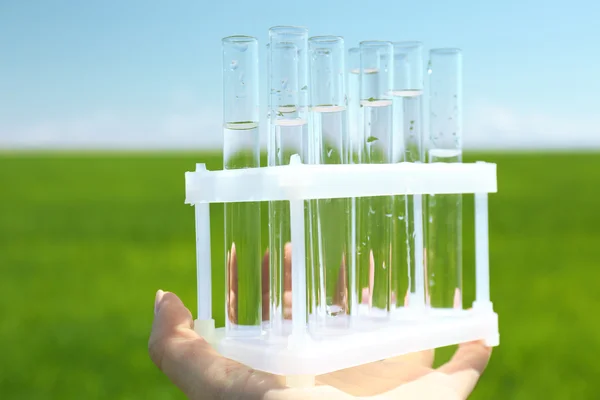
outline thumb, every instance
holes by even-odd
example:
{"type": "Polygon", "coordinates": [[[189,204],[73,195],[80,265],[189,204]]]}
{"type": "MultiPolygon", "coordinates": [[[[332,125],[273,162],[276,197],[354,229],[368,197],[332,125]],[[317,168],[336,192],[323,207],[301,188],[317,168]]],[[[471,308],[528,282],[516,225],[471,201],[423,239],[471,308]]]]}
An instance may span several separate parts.
{"type": "Polygon", "coordinates": [[[159,290],[156,294],[154,311],[155,316],[149,341],[149,351],[151,359],[158,367],[162,369],[163,359],[168,340],[173,337],[193,338],[196,334],[193,330],[193,320],[191,312],[187,309],[179,298],[175,294],[159,290]]]}

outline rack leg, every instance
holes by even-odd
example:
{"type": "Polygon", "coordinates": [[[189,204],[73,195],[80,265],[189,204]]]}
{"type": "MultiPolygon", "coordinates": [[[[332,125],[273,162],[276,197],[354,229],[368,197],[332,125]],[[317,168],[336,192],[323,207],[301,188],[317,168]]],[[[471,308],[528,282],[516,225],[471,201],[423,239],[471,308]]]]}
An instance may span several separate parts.
{"type": "MultiPolygon", "coordinates": [[[[199,203],[194,205],[195,211],[196,245],[197,273],[197,302],[198,318],[194,323],[194,328],[196,332],[210,342],[212,341],[214,336],[215,326],[212,316],[212,292],[211,269],[211,251],[210,228],[210,205],[207,203],[199,203]]],[[[197,164],[196,169],[197,172],[206,171],[205,164],[197,164]]]]}
{"type": "Polygon", "coordinates": [[[290,213],[292,248],[292,323],[294,340],[298,340],[306,336],[307,324],[306,294],[307,296],[306,281],[305,248],[304,209],[304,200],[292,200],[290,203],[290,213]]]}
{"type": "MultiPolygon", "coordinates": [[[[423,209],[423,203],[422,195],[414,195],[413,202],[414,229],[415,233],[414,248],[413,256],[415,261],[415,302],[414,307],[423,307],[425,304],[425,288],[424,265],[424,248],[423,209]]],[[[413,305],[411,301],[411,308],[413,305]]]]}
{"type": "Polygon", "coordinates": [[[488,216],[488,197],[487,193],[475,193],[475,232],[476,272],[476,299],[472,307],[477,310],[492,310],[492,305],[490,298],[489,271],[489,239],[488,216]]]}

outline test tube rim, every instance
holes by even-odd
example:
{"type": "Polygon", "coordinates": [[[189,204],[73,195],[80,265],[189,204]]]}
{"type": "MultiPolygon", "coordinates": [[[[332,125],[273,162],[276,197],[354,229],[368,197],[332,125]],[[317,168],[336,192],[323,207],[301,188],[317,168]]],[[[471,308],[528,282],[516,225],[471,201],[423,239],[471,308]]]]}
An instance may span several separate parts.
{"type": "Polygon", "coordinates": [[[458,55],[462,54],[462,49],[458,48],[434,48],[429,51],[430,55],[458,55]]]}
{"type": "Polygon", "coordinates": [[[412,49],[416,48],[423,47],[423,42],[417,41],[394,41],[392,43],[394,47],[395,48],[412,49]]]}
{"type": "Polygon", "coordinates": [[[365,41],[361,41],[359,45],[359,49],[364,47],[381,48],[386,48],[392,47],[393,50],[393,43],[389,41],[379,40],[367,40],[365,41]]]}
{"type": "Polygon", "coordinates": [[[258,42],[258,40],[256,37],[244,35],[231,35],[233,36],[229,36],[222,38],[222,42],[225,43],[247,43],[258,42]]]}
{"type": "Polygon", "coordinates": [[[275,34],[279,35],[280,34],[295,35],[302,36],[308,34],[308,28],[301,26],[291,26],[280,25],[269,28],[269,35],[272,36],[275,34]]]}
{"type": "Polygon", "coordinates": [[[289,42],[285,41],[287,42],[280,42],[274,43],[274,48],[278,50],[285,49],[297,49],[298,46],[293,42],[289,42]]]}
{"type": "Polygon", "coordinates": [[[343,43],[345,39],[341,36],[331,35],[318,35],[320,36],[315,36],[311,37],[308,39],[310,43],[320,44],[321,43],[330,44],[334,44],[343,43]]]}

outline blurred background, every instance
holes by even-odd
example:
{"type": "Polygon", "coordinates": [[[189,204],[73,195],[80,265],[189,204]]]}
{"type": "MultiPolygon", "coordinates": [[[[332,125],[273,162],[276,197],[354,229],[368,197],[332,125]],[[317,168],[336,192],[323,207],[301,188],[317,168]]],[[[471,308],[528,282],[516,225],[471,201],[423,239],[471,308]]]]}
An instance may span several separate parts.
{"type": "MultiPolygon", "coordinates": [[[[308,26],[310,35],[332,34],[345,36],[347,48],[367,39],[420,40],[428,47],[460,47],[464,51],[464,129],[465,161],[483,160],[498,163],[499,193],[490,197],[492,299],[500,316],[501,341],[472,399],[597,398],[594,382],[600,374],[600,323],[594,310],[599,306],[600,214],[597,203],[600,180],[600,103],[598,2],[574,0],[562,5],[545,1],[368,2],[351,0],[287,2],[247,1],[202,2],[180,1],[0,1],[0,294],[0,399],[178,399],[183,397],[148,359],[147,350],[155,292],[159,288],[176,292],[195,314],[195,245],[193,209],[184,204],[184,172],[205,161],[210,169],[221,169],[221,38],[235,34],[255,35],[264,46],[270,25],[308,26]]],[[[473,300],[472,218],[467,211],[465,227],[465,305],[473,300]]],[[[222,227],[214,226],[214,254],[222,253],[222,227]]],[[[215,279],[222,285],[223,259],[214,256],[215,279]]],[[[447,359],[454,349],[443,349],[437,353],[437,364],[447,359]]],[[[215,309],[223,323],[221,299],[215,309]]],[[[215,205],[213,215],[218,218],[223,209],[215,205]]],[[[266,65],[262,51],[263,85],[266,65]]]]}

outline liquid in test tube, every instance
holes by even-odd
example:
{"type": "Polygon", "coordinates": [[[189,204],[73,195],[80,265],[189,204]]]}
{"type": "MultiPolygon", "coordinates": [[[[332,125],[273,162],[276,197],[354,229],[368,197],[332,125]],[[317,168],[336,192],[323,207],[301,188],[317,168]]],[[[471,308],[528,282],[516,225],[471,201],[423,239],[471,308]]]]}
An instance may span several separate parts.
{"type": "MultiPolygon", "coordinates": [[[[392,266],[393,196],[375,196],[356,198],[356,252],[357,282],[359,301],[359,314],[365,314],[374,317],[387,317],[392,306],[392,266]]],[[[393,110],[391,97],[393,78],[393,47],[390,42],[376,41],[360,42],[360,108],[362,128],[361,142],[359,148],[359,163],[366,164],[391,163],[393,159],[393,110]]]]}
{"type": "MultiPolygon", "coordinates": [[[[427,219],[426,300],[432,308],[462,308],[462,194],[457,194],[427,195],[427,219]]],[[[428,70],[430,95],[429,100],[430,125],[429,134],[428,163],[462,163],[462,52],[458,49],[432,49],[429,54],[428,70]]]]}
{"type": "MultiPolygon", "coordinates": [[[[224,226],[226,265],[226,336],[260,336],[262,319],[261,276],[261,265],[263,256],[261,248],[261,215],[259,202],[243,202],[224,204],[224,226]]],[[[235,169],[260,167],[258,89],[258,44],[256,38],[244,36],[233,36],[222,39],[223,63],[223,89],[224,113],[223,130],[224,134],[223,155],[224,170],[235,169]]]]}
{"type": "MultiPolygon", "coordinates": [[[[311,317],[311,332],[319,334],[335,333],[339,329],[349,326],[350,300],[349,283],[351,279],[350,261],[351,233],[351,203],[349,198],[315,200],[314,207],[316,218],[318,236],[317,245],[318,263],[313,263],[312,280],[312,300],[314,307],[311,317]]],[[[314,136],[313,146],[314,162],[318,164],[348,164],[350,156],[349,140],[347,126],[347,103],[344,57],[344,42],[341,37],[331,36],[320,36],[309,39],[309,52],[311,79],[311,90],[310,95],[312,132],[314,136]]]]}
{"type": "MultiPolygon", "coordinates": [[[[269,141],[270,145],[268,154],[269,166],[289,165],[291,155],[299,154],[303,163],[310,163],[308,113],[308,30],[301,27],[279,26],[269,29],[269,141]]],[[[272,201],[269,205],[269,230],[270,254],[269,259],[271,302],[270,312],[271,328],[275,334],[285,334],[290,332],[291,306],[293,272],[291,268],[291,256],[292,250],[290,216],[290,204],[286,201],[272,201]]],[[[307,200],[306,227],[307,270],[313,259],[312,250],[318,248],[311,243],[318,235],[312,229],[311,216],[307,200]]]]}
{"type": "MultiPolygon", "coordinates": [[[[419,42],[394,42],[394,83],[393,87],[394,115],[394,162],[423,162],[423,117],[422,113],[423,95],[423,45],[419,42]]],[[[423,230],[422,195],[403,195],[394,197],[394,238],[393,255],[394,267],[397,271],[393,287],[398,307],[419,306],[424,305],[423,247],[424,235],[423,230]]]]}

